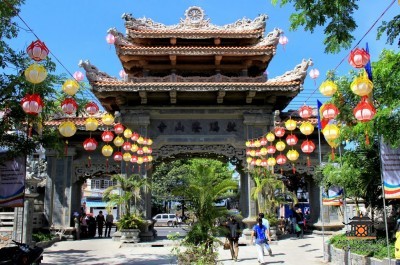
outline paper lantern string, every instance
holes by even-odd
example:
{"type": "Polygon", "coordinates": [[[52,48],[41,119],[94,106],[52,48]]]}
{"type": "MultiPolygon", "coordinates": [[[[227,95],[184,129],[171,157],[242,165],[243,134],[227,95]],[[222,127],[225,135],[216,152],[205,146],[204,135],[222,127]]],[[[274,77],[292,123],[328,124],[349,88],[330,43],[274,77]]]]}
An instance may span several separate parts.
{"type": "Polygon", "coordinates": [[[65,147],[64,145],[65,150],[64,151],[66,157],[68,154],[68,140],[65,141],[65,147]]]}

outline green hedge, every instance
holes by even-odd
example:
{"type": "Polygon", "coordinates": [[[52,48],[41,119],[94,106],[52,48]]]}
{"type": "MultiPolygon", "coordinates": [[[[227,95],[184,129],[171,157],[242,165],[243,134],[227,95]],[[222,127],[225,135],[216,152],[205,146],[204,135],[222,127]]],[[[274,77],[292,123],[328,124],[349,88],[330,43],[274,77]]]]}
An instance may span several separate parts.
{"type": "MultiPolygon", "coordinates": [[[[386,238],[378,238],[374,240],[368,240],[348,239],[345,234],[341,234],[333,236],[329,239],[329,243],[333,245],[334,247],[345,250],[349,249],[353,253],[369,257],[372,257],[380,259],[387,258],[387,249],[386,238]]],[[[390,252],[391,258],[394,258],[394,242],[392,241],[388,243],[390,243],[390,252]]]]}

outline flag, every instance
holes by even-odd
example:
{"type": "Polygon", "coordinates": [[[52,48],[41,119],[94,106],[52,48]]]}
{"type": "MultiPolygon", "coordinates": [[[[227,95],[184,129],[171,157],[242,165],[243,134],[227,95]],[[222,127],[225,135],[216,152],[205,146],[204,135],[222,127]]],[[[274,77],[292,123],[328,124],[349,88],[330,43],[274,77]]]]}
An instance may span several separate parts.
{"type": "Polygon", "coordinates": [[[384,187],[384,193],[386,199],[400,199],[400,165],[399,161],[400,153],[400,148],[393,149],[387,144],[383,142],[383,139],[381,139],[380,147],[381,153],[382,176],[384,187]]]}
{"type": "MultiPolygon", "coordinates": [[[[367,64],[366,64],[364,68],[366,71],[368,75],[369,80],[372,82],[373,80],[372,75],[371,60],[369,60],[367,64]]],[[[367,42],[366,45],[366,51],[369,55],[369,47],[367,42]]]]}
{"type": "Polygon", "coordinates": [[[327,124],[328,124],[329,120],[322,117],[321,118],[321,114],[320,110],[323,104],[318,100],[317,101],[317,111],[318,125],[318,129],[322,130],[323,129],[324,129],[327,124]]]}
{"type": "Polygon", "coordinates": [[[337,186],[331,186],[327,191],[323,192],[322,196],[323,204],[323,205],[338,206],[342,205],[343,203],[343,189],[337,186]]]}

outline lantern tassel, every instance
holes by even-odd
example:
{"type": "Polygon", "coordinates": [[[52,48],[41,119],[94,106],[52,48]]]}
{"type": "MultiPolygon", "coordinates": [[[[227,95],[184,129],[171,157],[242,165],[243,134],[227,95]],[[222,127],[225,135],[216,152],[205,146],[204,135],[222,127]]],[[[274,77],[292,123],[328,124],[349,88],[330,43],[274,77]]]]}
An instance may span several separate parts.
{"type": "Polygon", "coordinates": [[[65,141],[65,145],[64,148],[65,148],[64,151],[66,157],[68,154],[68,140],[65,141]]]}
{"type": "Polygon", "coordinates": [[[293,174],[297,173],[296,172],[295,164],[293,162],[292,167],[293,174]]]}
{"type": "Polygon", "coordinates": [[[310,167],[311,165],[310,158],[311,157],[307,156],[307,166],[310,167]]]}
{"type": "Polygon", "coordinates": [[[108,173],[109,172],[108,169],[108,158],[106,158],[106,172],[108,173]]]}
{"type": "Polygon", "coordinates": [[[282,176],[283,174],[283,168],[281,166],[280,170],[282,176]]]}
{"type": "Polygon", "coordinates": [[[366,140],[365,142],[368,147],[370,144],[369,136],[367,131],[365,132],[366,140]]]}
{"type": "Polygon", "coordinates": [[[135,167],[133,164],[132,169],[132,173],[134,173],[135,167]]]}
{"type": "Polygon", "coordinates": [[[88,156],[88,166],[90,169],[91,165],[91,158],[92,157],[88,156]]]}
{"type": "Polygon", "coordinates": [[[331,156],[332,162],[335,158],[335,153],[334,148],[331,148],[331,156]]]}

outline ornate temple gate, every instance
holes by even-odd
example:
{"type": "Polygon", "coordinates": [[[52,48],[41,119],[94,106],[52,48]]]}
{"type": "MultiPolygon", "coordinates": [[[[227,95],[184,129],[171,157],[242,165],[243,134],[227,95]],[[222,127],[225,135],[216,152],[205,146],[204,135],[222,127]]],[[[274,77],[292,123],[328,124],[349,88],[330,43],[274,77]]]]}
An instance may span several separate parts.
{"type": "MultiPolygon", "coordinates": [[[[240,206],[243,216],[254,216],[256,212],[255,203],[249,200],[250,178],[244,170],[247,165],[245,159],[245,140],[259,137],[273,129],[275,110],[282,111],[301,90],[308,67],[312,64],[311,60],[304,60],[293,69],[276,78],[269,78],[266,73],[266,68],[275,54],[281,30],[275,29],[264,36],[267,16],[262,15],[252,20],[243,18],[234,23],[223,26],[212,25],[206,17],[203,10],[198,7],[190,7],[177,25],[167,26],[147,18],[136,19],[129,14],[124,14],[126,36],[112,28],[108,31],[115,36],[115,48],[125,72],[121,79],[114,78],[99,70],[88,61],[81,62],[93,91],[106,110],[115,115],[120,122],[131,129],[154,140],[153,155],[156,161],[183,157],[219,157],[236,165],[240,176],[241,199],[240,206]]],[[[87,134],[84,130],[83,119],[76,118],[81,130],[71,141],[66,162],[58,158],[49,156],[50,176],[47,185],[48,216],[55,225],[68,225],[73,212],[79,208],[81,192],[80,188],[85,178],[98,174],[125,173],[125,163],[117,164],[109,160],[111,171],[105,167],[105,158],[98,154],[91,154],[92,166],[87,166],[87,156],[80,146],[87,134]]],[[[150,205],[151,200],[148,193],[146,209],[146,217],[151,218],[150,205]]],[[[304,160],[296,165],[299,170],[310,171],[304,160]]],[[[312,189],[310,196],[318,203],[318,189],[312,189]]],[[[143,173],[151,179],[151,167],[142,167],[143,173]]],[[[315,204],[314,221],[319,214],[319,206],[315,204]]],[[[291,166],[287,165],[283,170],[291,172],[291,166]]]]}

